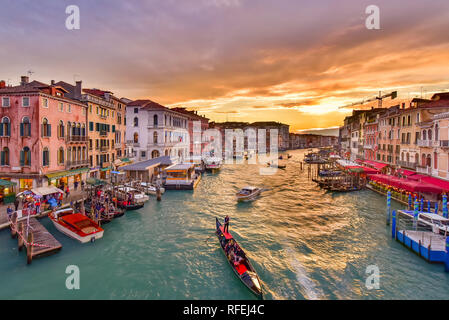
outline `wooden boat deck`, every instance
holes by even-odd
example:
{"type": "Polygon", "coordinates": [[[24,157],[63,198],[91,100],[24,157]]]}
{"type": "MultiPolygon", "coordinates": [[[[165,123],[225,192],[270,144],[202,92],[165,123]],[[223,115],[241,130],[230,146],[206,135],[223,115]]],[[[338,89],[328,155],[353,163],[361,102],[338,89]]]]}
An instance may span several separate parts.
{"type": "Polygon", "coordinates": [[[396,233],[396,239],[404,245],[409,248],[416,253],[421,257],[430,262],[444,262],[446,258],[446,254],[445,250],[446,242],[445,244],[446,238],[442,235],[427,231],[403,230],[398,230],[396,233]]]}

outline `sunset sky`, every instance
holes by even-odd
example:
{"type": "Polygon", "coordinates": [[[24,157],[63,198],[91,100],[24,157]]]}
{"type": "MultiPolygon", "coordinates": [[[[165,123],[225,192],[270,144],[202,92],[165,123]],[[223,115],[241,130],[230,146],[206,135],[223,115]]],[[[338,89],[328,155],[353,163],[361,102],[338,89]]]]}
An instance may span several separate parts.
{"type": "Polygon", "coordinates": [[[51,79],[68,81],[83,80],[83,87],[108,89],[118,96],[132,99],[147,98],[168,106],[183,106],[194,109],[216,121],[249,121],[276,120],[291,125],[291,131],[338,126],[351,110],[337,107],[377,94],[379,90],[386,92],[398,89],[401,97],[420,95],[422,85],[427,98],[434,91],[449,90],[449,0],[420,1],[300,0],[187,0],[121,1],[117,0],[61,1],[48,0],[30,1],[0,0],[0,78],[14,85],[31,69],[33,79],[49,83],[51,79]],[[368,30],[365,26],[365,8],[372,4],[380,6],[381,30],[368,30]],[[73,4],[80,7],[81,29],[69,31],[65,28],[66,6],[73,4]]]}

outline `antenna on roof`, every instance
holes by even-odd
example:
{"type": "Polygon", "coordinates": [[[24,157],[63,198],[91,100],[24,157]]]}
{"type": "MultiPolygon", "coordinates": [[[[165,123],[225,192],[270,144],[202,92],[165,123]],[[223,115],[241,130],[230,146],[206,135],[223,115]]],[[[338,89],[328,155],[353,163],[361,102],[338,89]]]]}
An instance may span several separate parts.
{"type": "Polygon", "coordinates": [[[27,73],[30,78],[32,74],[35,73],[34,71],[30,70],[28,70],[27,73]]]}

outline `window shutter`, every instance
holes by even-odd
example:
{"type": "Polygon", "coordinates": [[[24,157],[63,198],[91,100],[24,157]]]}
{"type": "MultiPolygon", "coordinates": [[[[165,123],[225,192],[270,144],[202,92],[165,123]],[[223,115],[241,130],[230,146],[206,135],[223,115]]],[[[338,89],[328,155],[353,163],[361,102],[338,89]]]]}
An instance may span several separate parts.
{"type": "Polygon", "coordinates": [[[41,124],[41,137],[44,137],[44,124],[41,124]]]}
{"type": "Polygon", "coordinates": [[[20,136],[23,137],[24,135],[24,123],[20,123],[20,136]]]}
{"type": "Polygon", "coordinates": [[[112,132],[115,132],[115,125],[112,125],[112,132]]]}
{"type": "Polygon", "coordinates": [[[28,128],[27,132],[28,130],[28,136],[31,137],[31,123],[29,123],[27,127],[28,128]]]}
{"type": "Polygon", "coordinates": [[[11,134],[11,125],[9,122],[7,125],[6,123],[7,136],[9,137],[11,134]]]}
{"type": "Polygon", "coordinates": [[[0,136],[3,136],[3,123],[0,123],[0,136]]]}
{"type": "Polygon", "coordinates": [[[5,152],[3,151],[1,151],[1,164],[2,166],[5,165],[5,152]]]}
{"type": "Polygon", "coordinates": [[[31,150],[29,150],[28,154],[27,152],[28,164],[31,165],[31,150]]]}
{"type": "Polygon", "coordinates": [[[47,127],[48,133],[48,137],[51,137],[51,124],[46,125],[49,127],[47,127]]]}
{"type": "Polygon", "coordinates": [[[24,151],[22,151],[24,150],[20,151],[20,165],[23,166],[24,166],[24,151]]]}
{"type": "Polygon", "coordinates": [[[63,124],[61,127],[61,137],[64,138],[65,134],[65,127],[63,124]]]}

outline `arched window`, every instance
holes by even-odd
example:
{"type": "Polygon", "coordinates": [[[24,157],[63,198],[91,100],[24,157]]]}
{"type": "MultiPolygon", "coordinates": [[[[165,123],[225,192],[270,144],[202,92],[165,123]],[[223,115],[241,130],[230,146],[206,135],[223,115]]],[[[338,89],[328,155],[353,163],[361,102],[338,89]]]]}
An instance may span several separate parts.
{"type": "Polygon", "coordinates": [[[438,169],[438,157],[437,152],[434,152],[434,169],[438,169]]]}
{"type": "Polygon", "coordinates": [[[159,133],[155,132],[153,134],[153,143],[156,144],[158,143],[158,134],[159,133]]]}
{"type": "Polygon", "coordinates": [[[25,147],[21,150],[20,157],[20,162],[21,166],[30,166],[31,164],[31,152],[29,148],[30,147],[25,147]]]}
{"type": "Polygon", "coordinates": [[[424,140],[428,139],[427,138],[427,131],[425,130],[424,129],[422,133],[423,139],[424,140]]]}
{"type": "Polygon", "coordinates": [[[419,155],[417,152],[415,155],[415,162],[418,166],[419,162],[419,155]]]}
{"type": "Polygon", "coordinates": [[[83,159],[84,161],[87,160],[87,148],[85,147],[83,147],[82,157],[82,161],[83,159]]]}
{"type": "Polygon", "coordinates": [[[72,156],[72,151],[71,147],[68,147],[67,150],[67,159],[70,163],[72,156]]]}
{"type": "Polygon", "coordinates": [[[30,121],[28,117],[24,117],[23,116],[22,121],[20,124],[20,133],[21,137],[30,137],[31,135],[31,126],[30,121]]]}
{"type": "Polygon", "coordinates": [[[10,165],[9,158],[10,158],[9,149],[8,147],[4,147],[2,151],[1,152],[1,165],[4,166],[8,166],[10,165]]]}
{"type": "Polygon", "coordinates": [[[43,150],[43,154],[42,156],[43,162],[43,166],[49,166],[50,158],[49,151],[47,147],[46,146],[43,150]]]}
{"type": "Polygon", "coordinates": [[[151,154],[151,157],[154,158],[160,157],[159,156],[160,154],[158,150],[153,150],[151,154]]]}
{"type": "Polygon", "coordinates": [[[57,160],[58,158],[58,164],[64,164],[64,151],[63,147],[61,147],[58,149],[58,153],[57,156],[58,154],[57,160]]]}
{"type": "Polygon", "coordinates": [[[0,125],[0,136],[4,136],[9,137],[11,133],[11,126],[10,119],[7,117],[3,117],[1,122],[0,125]]]}
{"type": "Polygon", "coordinates": [[[439,135],[439,127],[437,123],[435,126],[435,136],[434,140],[437,141],[438,141],[439,135]]]}
{"type": "Polygon", "coordinates": [[[428,140],[432,140],[432,131],[430,128],[428,131],[428,140]]]}
{"type": "Polygon", "coordinates": [[[84,122],[81,126],[81,136],[84,136],[82,137],[86,136],[86,126],[84,122]]]}
{"type": "Polygon", "coordinates": [[[155,127],[159,126],[158,125],[158,116],[155,114],[153,117],[153,122],[155,127]]]}
{"type": "Polygon", "coordinates": [[[41,131],[42,137],[51,137],[51,126],[48,121],[47,118],[43,118],[42,123],[42,133],[41,131]]]}
{"type": "Polygon", "coordinates": [[[60,138],[64,138],[65,131],[64,128],[64,122],[61,120],[60,119],[58,126],[58,137],[60,138]]]}
{"type": "Polygon", "coordinates": [[[71,122],[69,122],[71,121],[67,122],[67,136],[70,137],[71,135],[71,122]]]}
{"type": "Polygon", "coordinates": [[[432,166],[431,155],[429,155],[431,154],[427,155],[426,167],[430,167],[432,166]]]}
{"type": "Polygon", "coordinates": [[[134,117],[134,122],[133,120],[134,127],[138,127],[138,118],[136,117],[134,117]]]}
{"type": "Polygon", "coordinates": [[[134,132],[134,143],[138,143],[139,139],[137,131],[135,134],[134,132]]]}
{"type": "Polygon", "coordinates": [[[422,154],[421,159],[421,163],[424,168],[426,165],[426,155],[424,154],[422,154]]]}

